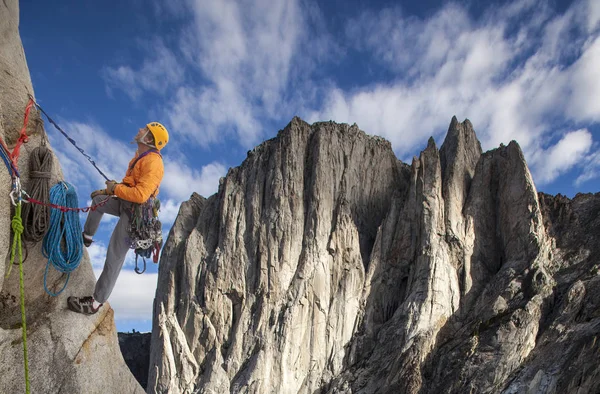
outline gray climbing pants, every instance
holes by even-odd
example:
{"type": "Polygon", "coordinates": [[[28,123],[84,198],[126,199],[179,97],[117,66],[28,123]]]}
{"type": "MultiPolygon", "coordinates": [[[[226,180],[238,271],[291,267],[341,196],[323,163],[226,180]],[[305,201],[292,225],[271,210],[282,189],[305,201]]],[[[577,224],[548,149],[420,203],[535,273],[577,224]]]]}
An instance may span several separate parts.
{"type": "MultiPolygon", "coordinates": [[[[109,201],[95,210],[89,212],[84,227],[84,233],[89,236],[93,236],[97,230],[104,213],[119,217],[119,219],[114,229],[109,242],[105,263],[101,274],[96,284],[93,296],[96,301],[100,303],[106,302],[112,291],[119,275],[129,248],[129,238],[128,229],[130,220],[128,214],[133,203],[114,197],[110,197],[109,201]]],[[[108,196],[100,195],[93,198],[93,206],[106,199],[108,196]]]]}

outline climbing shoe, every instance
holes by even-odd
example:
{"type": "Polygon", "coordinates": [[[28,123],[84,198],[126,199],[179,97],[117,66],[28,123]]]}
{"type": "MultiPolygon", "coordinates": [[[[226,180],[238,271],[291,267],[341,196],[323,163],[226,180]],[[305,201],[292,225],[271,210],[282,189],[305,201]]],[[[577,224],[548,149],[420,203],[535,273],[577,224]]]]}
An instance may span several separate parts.
{"type": "Polygon", "coordinates": [[[87,247],[90,247],[93,242],[93,241],[92,237],[87,235],[84,233],[82,233],[83,244],[87,247]]]}
{"type": "Polygon", "coordinates": [[[72,296],[67,298],[68,308],[73,311],[84,314],[90,314],[88,315],[94,314],[99,310],[102,304],[95,308],[94,309],[93,303],[94,305],[94,300],[92,296],[82,297],[74,297],[72,296]]]}

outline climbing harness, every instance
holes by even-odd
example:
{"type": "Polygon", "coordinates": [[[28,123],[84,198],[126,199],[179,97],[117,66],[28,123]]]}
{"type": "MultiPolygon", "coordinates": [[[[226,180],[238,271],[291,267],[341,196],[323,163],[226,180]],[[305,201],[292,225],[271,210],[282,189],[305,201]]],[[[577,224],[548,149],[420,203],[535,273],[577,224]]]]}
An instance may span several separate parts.
{"type": "Polygon", "coordinates": [[[129,240],[130,248],[134,249],[136,257],[135,260],[135,273],[142,274],[146,269],[146,258],[152,257],[154,263],[158,263],[158,256],[163,243],[162,230],[162,225],[158,218],[158,212],[160,208],[160,200],[152,197],[146,203],[140,204],[133,204],[130,213],[130,222],[128,230],[130,238],[129,240]],[[138,268],[138,257],[142,257],[144,266],[143,271],[138,268]]]}
{"type": "MultiPolygon", "coordinates": [[[[145,272],[146,268],[146,258],[152,257],[154,263],[158,263],[158,256],[163,243],[162,232],[162,225],[158,218],[158,212],[160,209],[160,200],[154,197],[150,197],[145,203],[139,204],[132,204],[131,208],[129,212],[130,223],[128,228],[130,249],[134,249],[136,257],[135,260],[135,272],[141,274],[145,272]],[[143,270],[138,269],[138,257],[142,257],[144,266],[143,270]]],[[[133,170],[138,161],[147,155],[152,154],[157,154],[162,157],[157,149],[150,149],[137,157],[129,167],[129,171],[133,170]]]]}
{"type": "MultiPolygon", "coordinates": [[[[77,210],[68,210],[64,212],[58,209],[53,209],[50,216],[50,225],[47,233],[43,241],[42,253],[48,260],[44,275],[44,287],[46,292],[52,296],[58,296],[66,287],[70,277],[70,273],[78,267],[80,263],[82,255],[83,245],[81,224],[77,210]],[[61,290],[56,293],[51,292],[48,288],[47,283],[47,276],[50,265],[60,272],[68,274],[65,283],[61,290]]],[[[50,203],[69,208],[76,207],[78,200],[76,192],[73,186],[66,182],[61,182],[51,188],[50,193],[50,203]]]]}

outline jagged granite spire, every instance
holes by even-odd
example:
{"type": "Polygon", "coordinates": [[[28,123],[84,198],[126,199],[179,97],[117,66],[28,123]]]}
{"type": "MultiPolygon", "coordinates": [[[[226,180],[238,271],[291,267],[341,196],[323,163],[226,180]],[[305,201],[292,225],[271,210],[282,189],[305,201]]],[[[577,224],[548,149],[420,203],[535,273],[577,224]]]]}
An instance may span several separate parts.
{"type": "MultiPolygon", "coordinates": [[[[521,149],[515,142],[483,154],[470,121],[453,118],[446,138],[439,151],[432,137],[425,150],[408,165],[396,159],[387,140],[366,135],[355,126],[325,122],[310,125],[296,117],[278,136],[250,151],[243,165],[231,169],[220,185],[218,193],[205,200],[196,195],[184,205],[168,240],[159,271],[148,393],[228,392],[237,393],[357,393],[572,392],[578,387],[598,392],[600,377],[579,378],[578,372],[554,367],[565,363],[544,360],[552,346],[538,343],[538,338],[581,338],[578,333],[564,334],[547,332],[575,327],[589,347],[560,347],[573,358],[590,354],[591,338],[600,333],[600,313],[594,303],[584,311],[589,323],[577,323],[573,309],[582,308],[585,290],[600,294],[600,281],[583,276],[599,261],[596,242],[563,244],[569,252],[556,250],[557,235],[546,230],[552,222],[562,229],[565,215],[550,216],[543,210],[521,149]],[[577,266],[581,281],[565,272],[577,266]],[[568,301],[560,301],[570,285],[568,301]],[[562,302],[558,313],[551,307],[562,302]]],[[[599,234],[598,222],[573,221],[581,233],[599,234]]],[[[593,196],[580,206],[598,205],[599,196],[593,196]]],[[[598,369],[600,362],[593,357],[587,368],[598,369]]]]}
{"type": "Polygon", "coordinates": [[[466,120],[461,124],[454,115],[449,127],[448,132],[440,151],[440,157],[443,187],[442,194],[445,204],[446,232],[449,239],[463,240],[465,231],[462,210],[469,192],[471,182],[475,172],[475,168],[482,152],[480,144],[470,121],[466,120]]]}

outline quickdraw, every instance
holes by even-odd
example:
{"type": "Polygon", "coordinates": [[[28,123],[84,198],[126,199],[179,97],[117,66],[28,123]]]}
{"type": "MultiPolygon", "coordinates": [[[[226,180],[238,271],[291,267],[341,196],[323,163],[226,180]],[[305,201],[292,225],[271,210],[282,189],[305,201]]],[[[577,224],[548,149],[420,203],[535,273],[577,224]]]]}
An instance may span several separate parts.
{"type": "Polygon", "coordinates": [[[156,198],[152,197],[145,203],[141,204],[133,204],[130,213],[130,224],[128,230],[130,237],[130,248],[135,250],[136,257],[135,262],[135,272],[141,274],[145,272],[146,268],[146,258],[152,257],[154,263],[158,263],[159,253],[163,243],[162,230],[162,225],[158,218],[158,212],[160,209],[160,200],[156,198]],[[138,257],[142,257],[143,263],[143,270],[138,269],[138,257]]]}

